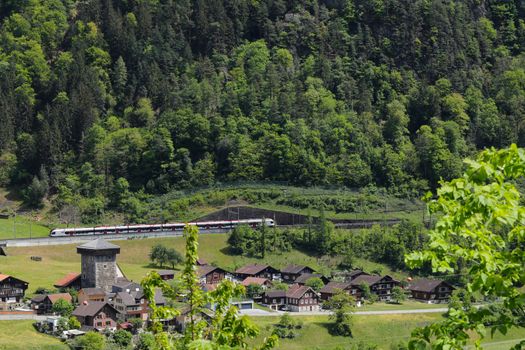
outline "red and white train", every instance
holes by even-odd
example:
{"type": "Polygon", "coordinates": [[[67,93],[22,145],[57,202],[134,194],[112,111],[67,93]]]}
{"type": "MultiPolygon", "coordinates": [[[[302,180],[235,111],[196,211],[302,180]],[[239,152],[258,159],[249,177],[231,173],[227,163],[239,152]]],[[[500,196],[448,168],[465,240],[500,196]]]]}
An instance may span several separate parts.
{"type": "MultiPolygon", "coordinates": [[[[137,234],[161,232],[182,232],[186,224],[184,223],[168,223],[166,224],[138,225],[120,226],[103,226],[95,227],[54,229],[50,231],[49,237],[84,236],[91,235],[137,234]]],[[[196,225],[199,229],[206,230],[221,230],[232,229],[237,226],[246,225],[255,228],[264,224],[269,227],[273,227],[275,223],[273,219],[248,219],[244,220],[220,221],[192,222],[187,224],[192,225],[196,225]]]]}

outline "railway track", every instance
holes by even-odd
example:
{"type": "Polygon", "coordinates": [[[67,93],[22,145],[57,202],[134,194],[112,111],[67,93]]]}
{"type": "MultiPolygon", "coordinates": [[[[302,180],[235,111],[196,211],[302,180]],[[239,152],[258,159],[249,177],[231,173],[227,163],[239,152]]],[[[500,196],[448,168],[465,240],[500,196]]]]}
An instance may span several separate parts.
{"type": "MultiPolygon", "coordinates": [[[[176,237],[182,236],[182,232],[178,231],[166,231],[164,232],[151,232],[136,234],[112,234],[88,236],[49,237],[37,238],[12,239],[0,241],[0,246],[17,247],[59,245],[81,243],[87,242],[94,239],[101,238],[108,240],[123,240],[153,238],[176,237]]],[[[401,219],[386,219],[384,220],[334,220],[334,224],[338,228],[356,229],[363,228],[368,228],[375,225],[390,226],[400,223],[401,219]]],[[[208,234],[227,233],[230,229],[201,229],[200,234],[208,234]]],[[[305,227],[308,225],[300,224],[294,225],[280,225],[277,227],[305,227]]]]}

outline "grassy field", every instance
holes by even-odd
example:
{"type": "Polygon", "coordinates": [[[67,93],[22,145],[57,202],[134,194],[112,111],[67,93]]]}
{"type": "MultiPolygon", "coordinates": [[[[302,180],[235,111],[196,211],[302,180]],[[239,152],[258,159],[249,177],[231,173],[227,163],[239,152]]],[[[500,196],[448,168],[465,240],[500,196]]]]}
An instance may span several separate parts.
{"type": "MultiPolygon", "coordinates": [[[[0,272],[14,275],[30,283],[29,293],[33,292],[38,287],[51,287],[54,282],[69,272],[80,272],[80,257],[76,252],[76,245],[60,245],[58,246],[40,246],[11,248],[7,249],[8,257],[0,256],[0,272]],[[31,255],[43,257],[41,262],[30,260],[31,255]]],[[[228,270],[233,270],[248,263],[268,263],[279,269],[291,263],[308,265],[327,275],[330,269],[337,264],[337,260],[330,258],[316,258],[298,250],[279,254],[268,254],[264,260],[244,257],[229,254],[226,234],[200,235],[199,255],[207,261],[218,265],[228,270]]],[[[184,253],[184,240],[180,237],[172,238],[144,239],[118,241],[113,242],[121,247],[121,252],[117,257],[117,262],[127,277],[138,282],[145,274],[153,269],[150,264],[148,255],[153,245],[161,243],[166,246],[176,248],[179,252],[184,253]]],[[[399,278],[405,278],[401,273],[392,271],[387,266],[358,259],[357,264],[362,266],[369,271],[379,269],[384,273],[391,274],[399,278]]]]}
{"type": "Polygon", "coordinates": [[[15,219],[14,217],[7,219],[0,219],[0,240],[4,239],[25,238],[29,238],[44,237],[49,235],[50,229],[47,227],[25,217],[21,216],[17,216],[15,219]]]}
{"type": "Polygon", "coordinates": [[[57,339],[37,332],[32,325],[34,321],[28,320],[22,321],[0,321],[0,350],[65,350],[70,348],[57,339]]]}
{"type": "MultiPolygon", "coordinates": [[[[365,316],[355,315],[353,319],[353,337],[332,336],[329,332],[330,321],[327,316],[296,316],[305,323],[303,328],[298,331],[298,336],[291,340],[281,340],[278,349],[283,350],[310,349],[337,350],[350,349],[360,343],[372,344],[377,345],[380,350],[389,350],[392,345],[401,342],[407,342],[413,329],[441,320],[443,315],[429,313],[431,314],[414,314],[365,316]]],[[[492,339],[489,334],[483,343],[487,343],[486,349],[495,350],[507,350],[525,336],[525,330],[512,330],[505,336],[498,334],[492,339]]],[[[259,343],[272,332],[274,324],[278,322],[279,317],[253,317],[253,321],[259,326],[261,332],[255,343],[259,343]]]]}

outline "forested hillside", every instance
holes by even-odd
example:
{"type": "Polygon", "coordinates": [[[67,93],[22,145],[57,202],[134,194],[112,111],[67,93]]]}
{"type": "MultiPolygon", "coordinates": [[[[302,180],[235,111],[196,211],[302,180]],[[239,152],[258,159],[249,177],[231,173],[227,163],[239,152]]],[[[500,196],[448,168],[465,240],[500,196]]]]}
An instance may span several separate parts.
{"type": "Polygon", "coordinates": [[[372,183],[401,193],[432,188],[440,178],[458,177],[464,157],[488,146],[503,146],[513,142],[525,145],[525,2],[518,0],[207,0],[1,0],[0,11],[0,186],[19,187],[29,204],[37,204],[49,193],[56,194],[55,207],[80,203],[87,211],[138,205],[134,194],[157,194],[219,182],[280,180],[295,185],[338,185],[358,188],[372,183]]]}

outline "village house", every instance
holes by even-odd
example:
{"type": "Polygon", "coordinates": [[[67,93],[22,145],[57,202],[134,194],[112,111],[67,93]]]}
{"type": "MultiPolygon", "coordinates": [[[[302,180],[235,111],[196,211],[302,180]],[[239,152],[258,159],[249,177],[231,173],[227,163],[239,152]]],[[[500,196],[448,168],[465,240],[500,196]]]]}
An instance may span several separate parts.
{"type": "Polygon", "coordinates": [[[196,261],[196,265],[199,266],[201,266],[208,265],[207,261],[201,258],[198,258],[196,261]]]}
{"type": "Polygon", "coordinates": [[[264,289],[266,289],[272,286],[272,282],[269,279],[265,278],[251,277],[247,277],[240,283],[244,286],[247,287],[250,285],[258,285],[262,287],[264,289]]]}
{"type": "Polygon", "coordinates": [[[128,321],[134,318],[138,318],[144,321],[148,320],[148,303],[144,296],[143,291],[133,291],[129,292],[125,291],[120,291],[115,294],[110,303],[118,312],[117,316],[119,321],[128,321]]]}
{"type": "Polygon", "coordinates": [[[305,286],[294,284],[287,291],[281,290],[266,291],[263,295],[263,303],[273,310],[287,310],[295,312],[314,311],[319,311],[319,296],[312,288],[305,286]]]}
{"type": "Polygon", "coordinates": [[[219,267],[216,267],[212,265],[203,265],[198,267],[197,271],[197,275],[201,284],[218,284],[230,274],[227,271],[219,267]]]}
{"type": "Polygon", "coordinates": [[[106,329],[114,330],[117,326],[117,317],[118,311],[111,305],[105,302],[91,302],[87,301],[82,303],[73,311],[72,315],[76,317],[81,324],[81,330],[86,331],[93,330],[102,331],[106,329]]]}
{"type": "Polygon", "coordinates": [[[54,287],[60,290],[61,291],[65,291],[68,289],[80,290],[81,288],[81,274],[79,273],[70,272],[64,277],[54,283],[54,287]]]}
{"type": "Polygon", "coordinates": [[[360,296],[360,291],[358,287],[354,286],[349,282],[341,282],[331,281],[323,287],[320,291],[320,296],[321,300],[326,301],[331,298],[340,291],[344,291],[353,296],[357,299],[356,297],[359,293],[360,296]]]}
{"type": "Polygon", "coordinates": [[[23,298],[28,287],[28,283],[17,278],[10,276],[11,275],[0,274],[0,302],[5,303],[16,303],[20,302],[23,298]]]}
{"type": "Polygon", "coordinates": [[[107,299],[106,292],[101,288],[84,288],[79,291],[78,296],[78,301],[80,305],[86,301],[91,302],[103,302],[107,301],[107,299]]]}
{"type": "Polygon", "coordinates": [[[351,282],[358,277],[363,275],[368,276],[370,276],[370,274],[358,269],[347,272],[345,272],[343,276],[344,276],[345,282],[351,282]]]}
{"type": "Polygon", "coordinates": [[[307,266],[301,265],[295,265],[291,264],[281,269],[281,275],[283,282],[290,283],[294,283],[297,278],[302,274],[311,274],[315,271],[313,269],[307,266]]]}
{"type": "Polygon", "coordinates": [[[408,289],[411,293],[413,299],[424,302],[429,303],[444,303],[448,302],[452,293],[455,288],[447,282],[441,280],[429,279],[420,279],[409,284],[408,289]]]}
{"type": "Polygon", "coordinates": [[[111,291],[112,293],[125,292],[129,293],[132,292],[137,292],[142,290],[142,287],[138,283],[130,281],[124,280],[120,280],[111,286],[111,291]]]}
{"type": "Polygon", "coordinates": [[[378,296],[380,301],[389,301],[391,298],[392,289],[396,286],[400,286],[400,282],[387,275],[383,276],[373,275],[360,275],[354,279],[350,282],[354,287],[358,287],[358,291],[356,293],[356,300],[362,300],[362,298],[360,286],[364,284],[368,285],[370,291],[378,296]]]}
{"type": "Polygon", "coordinates": [[[45,314],[51,314],[53,305],[59,300],[62,299],[72,304],[72,296],[68,293],[56,293],[58,294],[37,295],[31,299],[31,308],[36,311],[36,313],[40,315],[45,314]]]}
{"type": "Polygon", "coordinates": [[[264,278],[268,279],[272,281],[277,280],[281,280],[281,275],[280,271],[276,269],[269,265],[261,265],[256,264],[252,265],[247,265],[236,270],[235,274],[238,279],[242,281],[248,277],[253,277],[264,278]]]}
{"type": "Polygon", "coordinates": [[[308,280],[312,278],[318,278],[322,280],[322,281],[325,285],[329,283],[329,279],[324,276],[320,274],[310,273],[304,273],[300,275],[295,279],[294,283],[301,285],[305,285],[308,280]]]}
{"type": "Polygon", "coordinates": [[[175,275],[175,271],[173,270],[159,270],[158,273],[160,275],[161,279],[166,280],[173,280],[175,275]]]}
{"type": "MultiPolygon", "coordinates": [[[[186,306],[181,309],[179,315],[175,317],[173,324],[178,332],[183,333],[188,325],[191,321],[190,312],[190,307],[186,306]]],[[[206,308],[202,308],[198,314],[194,316],[194,320],[201,321],[199,320],[204,320],[208,322],[212,319],[213,315],[213,311],[206,308]]]]}

